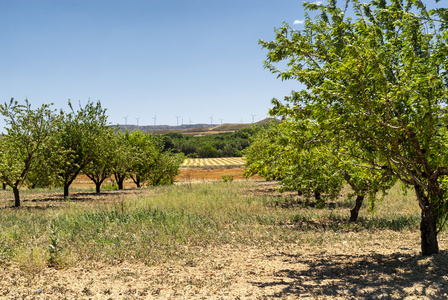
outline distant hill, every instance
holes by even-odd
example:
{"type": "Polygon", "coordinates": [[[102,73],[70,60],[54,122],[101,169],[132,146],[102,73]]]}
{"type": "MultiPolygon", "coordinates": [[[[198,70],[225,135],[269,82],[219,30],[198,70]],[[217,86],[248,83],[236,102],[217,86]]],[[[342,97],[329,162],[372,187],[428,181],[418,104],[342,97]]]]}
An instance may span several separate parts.
{"type": "MultiPolygon", "coordinates": [[[[142,126],[132,125],[118,125],[119,127],[122,131],[129,130],[129,131],[138,130],[145,132],[151,132],[160,130],[164,131],[165,130],[169,130],[169,131],[173,130],[177,131],[178,130],[186,130],[194,128],[201,128],[213,126],[217,126],[218,125],[202,124],[184,124],[179,126],[161,125],[146,125],[142,126]]],[[[117,127],[117,125],[112,125],[113,129],[117,127]]]]}
{"type": "MultiPolygon", "coordinates": [[[[228,132],[234,132],[244,128],[250,127],[255,124],[249,123],[226,123],[221,125],[213,124],[194,124],[188,125],[184,124],[179,126],[161,125],[147,125],[143,126],[129,125],[118,125],[122,131],[129,130],[129,131],[138,130],[145,132],[151,132],[155,134],[163,134],[173,132],[184,134],[193,135],[201,135],[214,134],[228,132]]],[[[268,118],[258,122],[254,125],[262,125],[270,123],[275,122],[273,118],[268,118]]],[[[117,127],[117,125],[113,125],[112,127],[117,127]]]]}

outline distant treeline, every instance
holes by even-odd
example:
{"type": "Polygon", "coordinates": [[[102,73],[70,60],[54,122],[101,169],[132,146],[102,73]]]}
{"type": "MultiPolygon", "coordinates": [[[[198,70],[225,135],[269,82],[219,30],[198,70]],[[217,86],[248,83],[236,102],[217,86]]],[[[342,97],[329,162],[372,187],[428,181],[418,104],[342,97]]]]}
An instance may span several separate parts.
{"type": "Polygon", "coordinates": [[[242,157],[242,151],[250,145],[251,137],[257,133],[262,127],[258,126],[254,126],[252,127],[244,128],[237,131],[236,132],[212,134],[203,136],[184,135],[180,133],[169,133],[163,134],[165,145],[165,150],[170,150],[174,153],[183,153],[186,157],[193,158],[205,158],[228,157],[242,157]]]}

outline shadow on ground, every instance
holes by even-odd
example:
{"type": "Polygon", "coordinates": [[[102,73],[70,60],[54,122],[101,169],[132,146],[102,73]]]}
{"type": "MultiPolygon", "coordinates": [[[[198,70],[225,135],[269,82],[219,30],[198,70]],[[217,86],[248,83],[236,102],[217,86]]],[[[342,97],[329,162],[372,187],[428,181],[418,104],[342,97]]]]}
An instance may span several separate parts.
{"type": "Polygon", "coordinates": [[[436,255],[425,257],[399,253],[395,253],[388,255],[374,253],[362,255],[337,255],[319,254],[302,256],[279,253],[286,263],[290,263],[291,267],[276,272],[272,280],[264,282],[251,282],[257,286],[262,288],[271,287],[282,287],[281,291],[268,296],[274,298],[292,295],[299,297],[320,297],[325,298],[340,297],[346,299],[403,299],[407,297],[411,299],[448,299],[448,251],[443,251],[436,255]]]}
{"type": "Polygon", "coordinates": [[[140,194],[148,191],[144,189],[132,188],[134,189],[116,190],[104,190],[99,193],[82,191],[82,192],[75,191],[71,192],[68,199],[64,199],[62,192],[29,193],[21,193],[21,207],[17,208],[13,207],[14,201],[12,192],[7,191],[2,195],[8,197],[3,200],[4,207],[0,207],[0,210],[5,209],[17,209],[38,210],[53,209],[60,206],[61,204],[69,202],[85,202],[108,201],[113,201],[126,195],[134,194],[140,194]]]}

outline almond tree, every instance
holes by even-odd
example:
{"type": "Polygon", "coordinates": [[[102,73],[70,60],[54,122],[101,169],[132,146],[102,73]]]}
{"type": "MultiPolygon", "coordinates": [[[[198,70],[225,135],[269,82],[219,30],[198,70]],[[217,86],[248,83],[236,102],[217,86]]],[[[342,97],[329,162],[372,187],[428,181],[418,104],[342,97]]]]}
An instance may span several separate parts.
{"type": "Polygon", "coordinates": [[[69,100],[70,112],[66,113],[61,111],[62,120],[58,137],[58,146],[67,153],[64,157],[64,161],[61,165],[59,175],[61,181],[64,188],[64,198],[69,197],[69,188],[72,183],[80,173],[91,162],[99,155],[98,153],[100,137],[107,126],[107,116],[99,101],[96,103],[88,102],[85,107],[80,107],[76,112],[69,100]]]}
{"type": "Polygon", "coordinates": [[[340,142],[342,146],[339,152],[348,157],[355,157],[374,168],[386,170],[404,183],[413,187],[421,210],[421,247],[423,256],[439,253],[437,234],[447,221],[448,201],[445,184],[448,173],[447,104],[448,10],[444,9],[427,10],[421,0],[377,0],[364,4],[357,0],[345,1],[339,8],[335,0],[330,0],[328,5],[304,3],[306,12],[318,11],[313,18],[307,14],[303,30],[295,30],[286,24],[277,30],[275,41],[259,43],[269,51],[264,65],[283,80],[296,80],[303,84],[303,90],[291,93],[283,102],[274,99],[273,115],[314,120],[334,143],[340,142]],[[286,61],[288,66],[283,70],[277,69],[277,62],[286,61]],[[352,152],[351,146],[357,146],[356,151],[352,152]],[[350,17],[350,10],[355,16],[350,17]]]}
{"type": "Polygon", "coordinates": [[[13,206],[18,207],[21,205],[19,192],[20,187],[29,183],[28,178],[31,173],[40,173],[44,176],[52,176],[52,174],[41,169],[48,167],[49,164],[42,164],[44,158],[61,154],[60,150],[57,146],[57,142],[53,133],[57,131],[59,118],[55,111],[50,109],[50,105],[45,104],[37,109],[31,109],[31,105],[26,98],[25,104],[20,104],[12,98],[10,102],[0,105],[0,113],[4,116],[6,124],[6,133],[0,143],[0,180],[12,187],[15,201],[13,206]]]}
{"type": "MultiPolygon", "coordinates": [[[[318,205],[322,206],[328,198],[332,199],[338,196],[344,184],[349,184],[353,191],[350,196],[356,197],[354,206],[350,211],[350,222],[357,222],[359,211],[366,197],[369,201],[369,208],[373,209],[380,191],[384,197],[387,190],[396,182],[386,170],[372,168],[369,164],[361,164],[364,162],[342,155],[339,151],[341,143],[332,143],[324,133],[313,130],[317,124],[308,120],[304,122],[297,120],[292,121],[286,119],[280,124],[274,124],[259,133],[251,145],[245,150],[247,170],[244,175],[249,176],[257,174],[269,180],[278,180],[280,185],[279,191],[291,190],[298,191],[300,195],[314,196],[318,205]]],[[[358,147],[349,147],[354,150],[358,147]]]]}
{"type": "Polygon", "coordinates": [[[104,127],[101,131],[97,136],[95,140],[95,154],[90,162],[86,166],[83,170],[84,174],[95,183],[96,193],[100,193],[101,185],[107,178],[110,178],[114,170],[113,160],[116,155],[115,151],[115,147],[117,143],[116,138],[116,134],[111,127],[104,127]]]}
{"type": "Polygon", "coordinates": [[[184,154],[174,154],[169,151],[163,151],[161,148],[157,153],[148,178],[149,183],[151,186],[168,185],[173,184],[176,176],[181,172],[179,168],[182,163],[184,159],[184,154]]]}
{"type": "Polygon", "coordinates": [[[117,131],[115,136],[113,140],[113,152],[114,154],[112,158],[113,170],[113,175],[120,191],[121,189],[122,191],[124,182],[130,175],[131,163],[133,159],[133,155],[132,148],[129,142],[129,132],[117,131]]]}
{"type": "Polygon", "coordinates": [[[128,143],[129,143],[132,155],[132,158],[130,162],[129,174],[132,179],[138,188],[144,185],[149,178],[150,173],[155,160],[156,153],[158,152],[157,147],[155,140],[152,135],[143,133],[140,131],[135,131],[127,135],[128,143]]]}
{"type": "Polygon", "coordinates": [[[303,195],[307,197],[314,196],[318,206],[322,206],[327,198],[333,199],[338,195],[343,186],[344,180],[341,172],[337,167],[338,162],[322,147],[318,148],[312,143],[304,144],[310,137],[310,130],[300,130],[296,124],[285,120],[280,124],[272,124],[267,129],[261,130],[252,143],[245,151],[247,169],[245,172],[246,177],[257,174],[269,180],[279,180],[279,191],[297,191],[299,195],[303,195]]]}

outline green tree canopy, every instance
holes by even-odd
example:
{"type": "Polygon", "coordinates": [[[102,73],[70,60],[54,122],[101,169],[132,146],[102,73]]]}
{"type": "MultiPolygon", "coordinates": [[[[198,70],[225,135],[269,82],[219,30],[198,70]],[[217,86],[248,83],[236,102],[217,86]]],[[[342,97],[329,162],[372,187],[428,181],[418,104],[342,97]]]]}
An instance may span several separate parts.
{"type": "Polygon", "coordinates": [[[54,110],[50,110],[50,105],[45,104],[36,109],[32,109],[30,104],[26,98],[25,104],[20,104],[12,98],[10,102],[0,105],[0,113],[4,116],[6,124],[6,134],[0,142],[0,172],[1,180],[12,187],[15,199],[15,207],[20,207],[20,201],[19,188],[23,185],[29,184],[28,180],[30,175],[39,173],[43,180],[52,181],[53,173],[47,171],[52,162],[43,165],[43,161],[50,156],[56,156],[61,153],[53,134],[58,131],[58,124],[60,120],[54,110]]]}
{"type": "Polygon", "coordinates": [[[122,190],[123,188],[124,181],[130,176],[130,172],[133,158],[133,149],[129,141],[129,132],[117,131],[112,142],[112,147],[111,151],[113,152],[112,160],[113,170],[113,174],[119,190],[122,190]]]}
{"type": "Polygon", "coordinates": [[[62,121],[58,135],[58,141],[59,147],[67,153],[64,158],[63,162],[60,167],[61,170],[59,174],[64,188],[64,197],[69,197],[69,187],[83,169],[99,155],[99,144],[102,140],[98,138],[105,132],[105,128],[108,127],[106,114],[99,101],[96,103],[88,102],[85,107],[80,107],[76,112],[69,100],[70,112],[61,112],[62,121]]]}
{"type": "Polygon", "coordinates": [[[140,187],[147,182],[152,171],[153,166],[156,160],[157,155],[163,148],[163,140],[153,135],[144,133],[140,131],[134,131],[127,134],[127,138],[132,152],[132,158],[130,162],[129,170],[129,174],[132,180],[133,180],[137,187],[140,187]]]}
{"type": "Polygon", "coordinates": [[[374,168],[386,170],[406,184],[413,186],[422,212],[421,231],[421,246],[423,256],[438,252],[437,232],[442,228],[447,219],[448,201],[444,182],[448,172],[447,129],[447,101],[448,13],[446,9],[427,10],[423,2],[419,0],[379,0],[362,3],[357,0],[345,1],[338,6],[336,0],[331,0],[328,5],[303,3],[307,14],[303,30],[297,31],[286,24],[277,30],[275,41],[259,43],[269,51],[264,65],[283,80],[298,80],[305,88],[288,96],[283,102],[273,99],[272,115],[312,120],[319,125],[327,140],[341,145],[339,152],[348,158],[352,157],[369,164],[374,168]],[[287,67],[283,70],[277,69],[277,63],[287,61],[287,67]]]}
{"type": "Polygon", "coordinates": [[[393,185],[395,181],[386,170],[373,168],[369,165],[352,157],[347,157],[339,152],[340,143],[327,143],[325,138],[318,140],[313,138],[318,135],[323,137],[323,133],[316,132],[317,127],[315,122],[295,120],[285,120],[280,124],[274,124],[259,133],[250,147],[246,149],[246,164],[248,168],[245,172],[246,176],[257,174],[269,180],[274,179],[280,182],[280,191],[290,190],[297,191],[303,196],[314,196],[319,207],[325,204],[326,199],[333,199],[338,196],[344,184],[349,184],[354,192],[350,195],[356,197],[356,204],[351,210],[350,221],[357,221],[359,211],[365,198],[369,198],[369,207],[373,210],[378,192],[382,192],[382,196],[393,185]]]}
{"type": "Polygon", "coordinates": [[[104,181],[112,175],[114,170],[114,159],[117,154],[116,152],[117,140],[118,136],[117,136],[115,131],[110,127],[104,127],[98,134],[95,140],[96,147],[94,149],[95,153],[96,154],[92,156],[92,160],[87,164],[83,170],[83,172],[87,177],[93,181],[95,185],[96,193],[100,193],[101,185],[104,181]]]}

